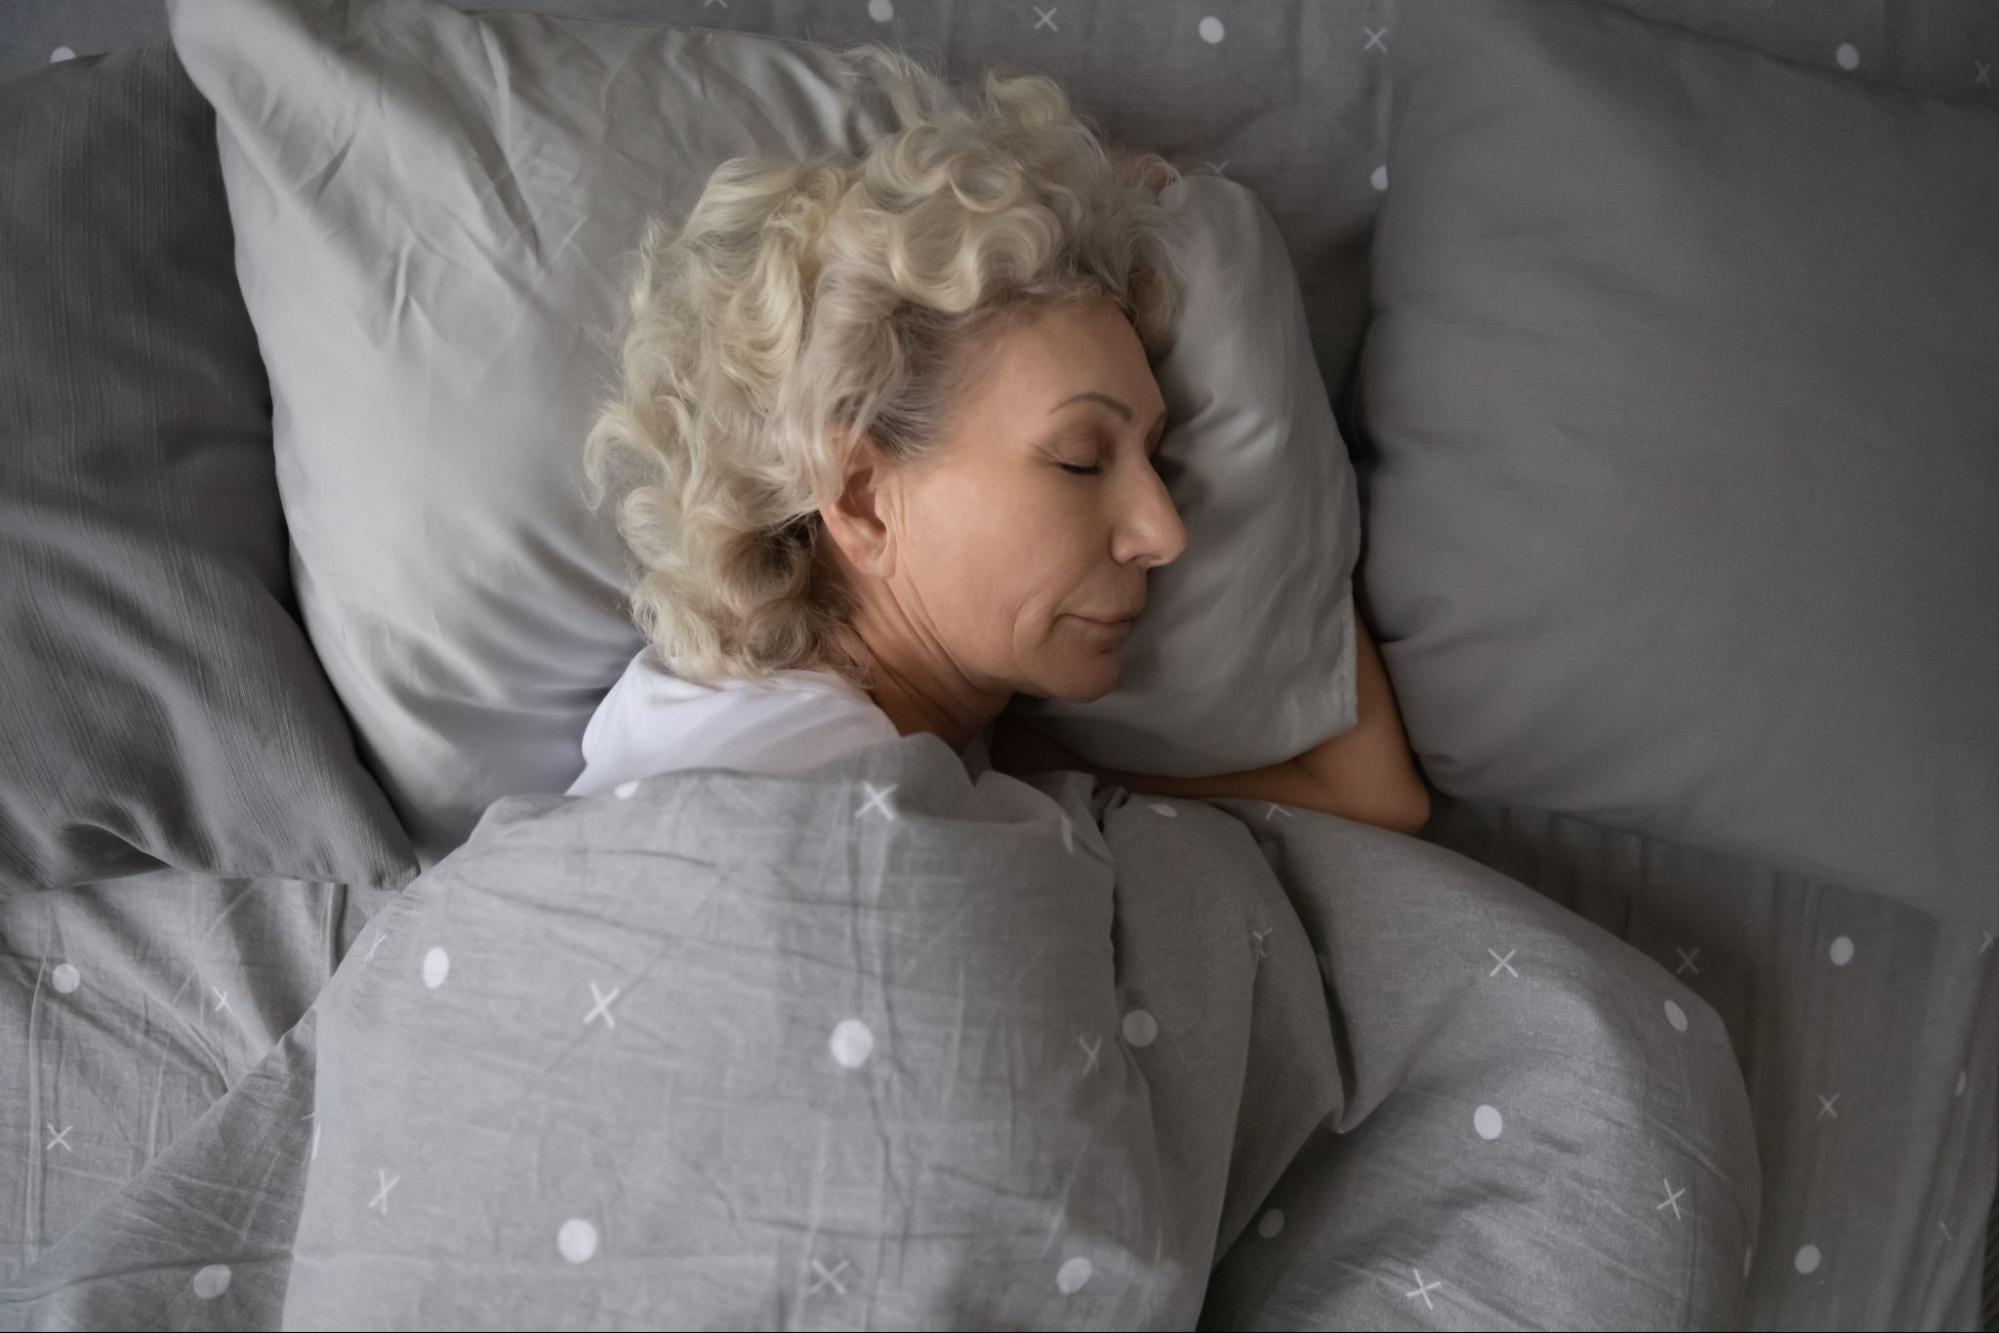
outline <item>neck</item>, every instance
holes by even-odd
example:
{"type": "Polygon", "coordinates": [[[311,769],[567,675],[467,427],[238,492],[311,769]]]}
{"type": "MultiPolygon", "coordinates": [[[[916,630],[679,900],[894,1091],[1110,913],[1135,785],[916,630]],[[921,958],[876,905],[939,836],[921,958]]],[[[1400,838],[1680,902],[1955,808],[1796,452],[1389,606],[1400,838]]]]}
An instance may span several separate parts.
{"type": "Polygon", "coordinates": [[[876,683],[869,695],[895,725],[899,733],[906,736],[926,731],[939,736],[955,751],[963,749],[977,733],[998,716],[999,709],[965,705],[959,700],[926,691],[915,683],[899,675],[878,660],[876,664],[876,683]]]}
{"type": "Polygon", "coordinates": [[[925,651],[913,634],[899,633],[878,619],[864,613],[857,615],[853,629],[872,669],[873,685],[868,694],[904,736],[927,731],[940,737],[955,751],[962,750],[981,730],[998,717],[1013,692],[1002,688],[983,686],[964,675],[942,652],[925,651]]]}

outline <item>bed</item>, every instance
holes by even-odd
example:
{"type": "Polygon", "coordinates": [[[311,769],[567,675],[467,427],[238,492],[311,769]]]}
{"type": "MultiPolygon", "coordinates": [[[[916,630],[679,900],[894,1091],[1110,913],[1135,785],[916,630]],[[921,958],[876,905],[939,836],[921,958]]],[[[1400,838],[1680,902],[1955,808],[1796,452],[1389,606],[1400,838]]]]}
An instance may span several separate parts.
{"type": "MultiPolygon", "coordinates": [[[[379,760],[329,636],[307,637],[282,526],[206,531],[214,514],[279,513],[268,401],[226,387],[275,352],[234,293],[214,120],[151,4],[23,0],[0,11],[0,76],[98,56],[120,84],[9,94],[11,150],[70,153],[50,180],[121,162],[135,193],[98,200],[99,216],[135,218],[168,197],[194,211],[170,263],[102,264],[80,235],[39,263],[60,291],[204,312],[201,350],[10,326],[21,385],[62,378],[78,356],[181,358],[177,383],[98,428],[128,449],[222,403],[226,446],[206,454],[193,499],[158,494],[125,557],[206,561],[207,613],[256,627],[225,661],[174,606],[112,604],[90,633],[116,667],[77,684],[81,701],[143,681],[158,710],[128,720],[99,762],[171,786],[229,768],[234,796],[263,821],[225,846],[175,801],[97,809],[88,836],[29,826],[33,806],[8,805],[7,846],[83,870],[0,894],[0,1324],[32,1327],[399,1326],[442,1319],[548,1325],[1547,1326],[1670,1319],[1689,1326],[1999,1328],[1999,897],[1990,883],[1874,893],[1804,855],[1761,855],[1724,813],[1698,809],[1681,837],[1575,813],[1573,794],[1478,766],[1468,723],[1427,683],[1443,653],[1396,538],[1416,480],[1394,434],[1408,419],[1375,317],[1421,295],[1374,235],[1385,201],[1419,198],[1422,163],[1395,144],[1389,56],[1415,18],[1395,3],[987,5],[909,0],[842,5],[554,0],[495,7],[842,43],[894,31],[962,76],[999,61],[1054,73],[1110,133],[1252,188],[1291,250],[1317,364],[1351,447],[1371,543],[1358,581],[1433,784],[1435,812],[1418,845],[1235,802],[1163,803],[1056,782],[1039,815],[999,811],[1013,840],[943,866],[890,856],[821,906],[935,912],[921,885],[1045,859],[1048,913],[1084,932],[1120,920],[1119,1005],[1152,988],[1144,1008],[1110,1013],[1102,958],[1043,957],[1003,919],[939,922],[933,939],[1013,941],[984,966],[1049,970],[1048,1045],[1067,1047],[1065,1023],[1110,1022],[1154,1092],[1151,1118],[1084,1122],[1084,1100],[1053,1101],[1033,1186],[1075,1201],[1072,1248],[1041,1286],[973,1274],[943,1216],[900,1287],[867,1263],[784,1249],[796,1289],[748,1268],[755,1245],[715,1246],[748,1205],[725,1187],[645,1241],[582,1207],[505,1212],[548,1180],[675,1154],[632,1112],[612,1116],[620,1064],[578,1042],[653,1032],[630,1002],[648,959],[565,936],[573,889],[632,882],[651,858],[706,854],[653,813],[698,800],[710,828],[796,803],[797,821],[875,838],[884,790],[940,792],[897,813],[947,824],[994,795],[951,783],[942,752],[905,738],[808,790],[757,782],[631,793],[578,814],[529,786],[453,826],[414,820],[379,760]],[[1644,1201],[1605,1205],[1593,1179],[1540,1206],[1541,1249],[1492,1221],[1531,1187],[1464,1164],[1531,1131],[1514,1107],[1556,1100],[1661,1115],[1656,1071],[1628,1049],[1709,1080],[1674,1137],[1649,1122],[1592,1150],[1664,1155],[1644,1201]],[[503,1157],[469,1157],[431,1220],[491,1218],[484,1234],[384,1240],[410,1162],[534,1124],[533,1183],[504,1185],[503,1157]],[[587,1081],[547,1103],[452,1099],[527,1050],[587,1081]],[[1247,951],[1201,965],[1215,1012],[1174,1014],[1167,996],[1194,940],[1240,929],[1247,951]],[[360,1051],[395,1073],[354,1133],[316,1125],[328,1088],[368,1082],[360,1051]],[[1142,1065],[1161,1030],[1230,1070],[1227,1088],[1142,1065]],[[1290,1060],[1325,1035],[1319,975],[1344,977],[1345,1061],[1290,1060]],[[1633,1255],[1699,1202],[1699,1224],[1656,1283],[1633,1255]],[[212,710],[267,739],[262,769],[206,739],[212,710]],[[479,1272],[477,1306],[426,1305],[441,1272],[479,1272]],[[1474,1054],[1563,1046],[1524,1083],[1474,1054]],[[713,1302],[658,1305],[662,1252],[713,1302]],[[589,977],[511,951],[525,937],[554,940],[589,977]],[[353,1199],[306,1188],[323,1158],[358,1181],[353,1199]],[[1430,948],[1461,958],[1448,984],[1404,974],[1430,948]],[[587,1135],[546,1118],[565,1097],[602,1112],[587,1135]],[[517,1242],[517,1219],[546,1261],[478,1267],[517,1242]],[[1110,1243],[1134,1215],[1163,1221],[1149,1248],[1110,1243]],[[1228,1164],[1180,1193],[1158,1182],[1190,1161],[1228,1164]],[[1573,1299],[1538,1302],[1536,1288],[1586,1269],[1573,1299]],[[1361,993],[1393,994],[1422,1024],[1370,1010],[1361,993]],[[1202,897],[1192,864],[1236,886],[1218,904],[1202,897]],[[473,1022],[500,1009],[518,1023],[504,1044],[473,1022]],[[483,913],[512,921],[514,944],[472,925],[483,913]],[[477,950],[504,958],[504,982],[480,978],[477,950]],[[1477,799],[1512,782],[1548,799],[1477,799]],[[1461,1131],[1439,1149],[1425,1107],[1461,1131]],[[1538,966],[1567,979],[1559,994],[1534,990],[1538,966]],[[402,890],[448,860],[429,896],[402,890]]],[[[1999,119],[1999,13],[1977,3],[1736,6],[1699,0],[1605,0],[1606,6],[1888,91],[1999,119]]],[[[678,1056],[755,1043],[805,1021],[758,998],[847,1004],[829,976],[688,970],[656,984],[657,1004],[695,1006],[722,984],[774,1026],[653,1031],[678,1056]]],[[[159,461],[107,452],[37,486],[37,513],[95,512],[97,487],[159,461]]],[[[969,1082],[897,1103],[944,1143],[951,1127],[1013,1123],[969,1082]]],[[[759,1143],[781,1143],[819,1087],[779,1077],[753,1094],[759,1143]]],[[[771,1181],[757,1205],[863,1231],[880,1219],[771,1181]]],[[[745,957],[786,925],[747,909],[701,938],[745,957]]],[[[729,1161],[730,1109],[690,1098],[686,1132],[729,1161]]],[[[699,1161],[626,1182],[630,1204],[683,1197],[699,1161]]],[[[835,1063],[864,1070],[888,1017],[832,1033],[835,1063]]],[[[713,886],[691,885],[635,934],[681,932],[713,886]]],[[[730,870],[764,889],[799,877],[797,851],[730,870]]],[[[884,958],[906,1001],[942,985],[918,958],[884,958]]],[[[1994,220],[1999,198],[1972,179],[1949,207],[1994,220]]],[[[82,702],[35,733],[60,738],[103,722],[82,702]]],[[[19,663],[44,657],[22,610],[5,649],[19,663]]],[[[1034,1256],[1050,1243],[1026,1212],[1002,1224],[1034,1256]]],[[[882,1109],[834,1101],[861,1145],[882,1109]]],[[[40,415],[20,389],[18,421],[75,420],[77,398],[40,415]]],[[[826,938],[798,936],[797,956],[824,958],[826,938]]],[[[1963,689],[1995,694],[1989,663],[1963,689]]]]}

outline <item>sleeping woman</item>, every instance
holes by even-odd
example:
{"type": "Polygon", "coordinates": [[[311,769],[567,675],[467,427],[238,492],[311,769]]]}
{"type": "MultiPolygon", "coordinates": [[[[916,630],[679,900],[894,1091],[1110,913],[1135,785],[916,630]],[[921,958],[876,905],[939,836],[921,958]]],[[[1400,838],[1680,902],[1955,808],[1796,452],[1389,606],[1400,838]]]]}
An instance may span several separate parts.
{"type": "Polygon", "coordinates": [[[717,767],[776,774],[804,771],[849,750],[928,730],[959,752],[971,774],[1076,769],[1136,792],[1263,799],[1415,833],[1430,812],[1377,649],[1356,611],[1358,724],[1292,760],[1256,770],[1182,779],[1095,769],[1002,712],[1015,692],[1086,702],[1118,685],[1122,645],[1147,604],[1147,572],[1183,556],[1187,535],[1153,461],[1167,422],[1154,371],[1177,301],[1159,192],[1178,173],[1160,157],[1108,151],[1049,79],[989,77],[973,103],[909,59],[875,47],[862,54],[902,119],[863,156],[731,160],[716,170],[683,227],[647,234],[623,356],[623,390],[590,432],[585,463],[595,503],[616,489],[618,526],[640,569],[632,613],[647,642],[594,715],[583,743],[587,766],[569,793],[583,796],[676,768],[717,767]]]}

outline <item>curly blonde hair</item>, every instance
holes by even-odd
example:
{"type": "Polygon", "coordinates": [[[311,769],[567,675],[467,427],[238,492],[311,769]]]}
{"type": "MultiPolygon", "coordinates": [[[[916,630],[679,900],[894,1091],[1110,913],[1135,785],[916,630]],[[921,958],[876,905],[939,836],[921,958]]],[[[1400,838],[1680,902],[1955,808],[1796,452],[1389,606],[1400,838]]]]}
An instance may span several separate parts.
{"type": "Polygon", "coordinates": [[[957,393],[980,366],[979,351],[1006,322],[1058,302],[1108,295],[1124,312],[1155,362],[1172,325],[1179,279],[1166,233],[1172,219],[1155,194],[1179,173],[1159,156],[1109,151],[1050,78],[988,75],[973,106],[909,56],[872,44],[845,53],[885,91],[902,127],[876,140],[862,157],[831,151],[807,159],[735,158],[719,166],[679,230],[651,222],[643,243],[622,361],[623,389],[596,421],[584,448],[590,501],[601,507],[614,472],[625,478],[616,523],[640,569],[629,601],[635,623],[675,675],[709,684],[813,664],[871,688],[871,665],[848,625],[851,596],[820,556],[825,536],[817,511],[840,494],[850,453],[866,434],[894,461],[918,461],[943,438],[957,393]]]}

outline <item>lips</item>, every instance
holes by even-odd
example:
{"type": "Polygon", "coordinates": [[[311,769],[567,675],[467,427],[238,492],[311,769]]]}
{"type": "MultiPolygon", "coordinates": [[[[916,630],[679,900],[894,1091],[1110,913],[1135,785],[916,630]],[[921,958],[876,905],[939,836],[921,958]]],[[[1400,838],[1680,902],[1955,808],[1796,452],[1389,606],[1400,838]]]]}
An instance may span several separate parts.
{"type": "Polygon", "coordinates": [[[1134,620],[1142,614],[1145,609],[1145,603],[1141,602],[1124,608],[1114,608],[1104,613],[1073,613],[1080,618],[1108,624],[1134,620]]]}

